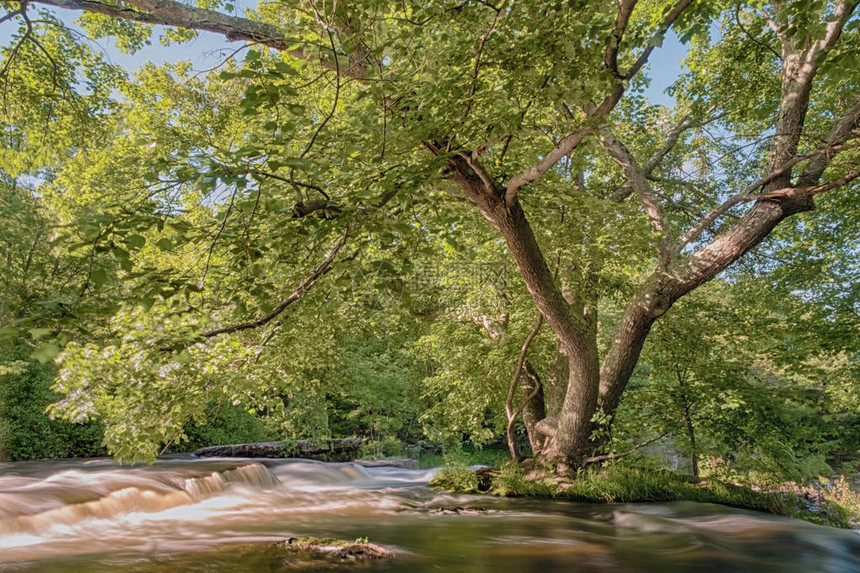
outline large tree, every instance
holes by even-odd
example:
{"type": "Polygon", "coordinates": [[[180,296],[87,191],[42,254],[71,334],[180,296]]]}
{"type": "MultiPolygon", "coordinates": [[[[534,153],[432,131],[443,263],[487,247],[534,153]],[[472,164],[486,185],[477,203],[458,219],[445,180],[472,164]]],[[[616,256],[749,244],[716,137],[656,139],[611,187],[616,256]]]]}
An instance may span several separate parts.
{"type": "MultiPolygon", "coordinates": [[[[406,241],[410,226],[427,228],[433,212],[441,228],[470,224],[473,218],[459,207],[464,200],[486,220],[504,242],[540,315],[555,335],[561,359],[553,372],[567,379],[560,392],[546,392],[548,415],[535,428],[547,438],[541,456],[564,470],[587,464],[600,444],[596,425],[615,413],[653,324],[679,299],[717,276],[762,242],[785,220],[814,210],[816,199],[852,205],[857,196],[860,81],[852,48],[860,41],[855,0],[771,2],[618,1],[614,2],[384,2],[265,1],[244,17],[171,0],[39,0],[26,3],[6,2],[6,19],[19,18],[22,30],[6,57],[5,76],[13,73],[15,53],[30,42],[53,58],[38,41],[40,25],[30,14],[36,4],[87,12],[84,24],[94,34],[115,34],[141,44],[151,24],[216,33],[266,49],[248,52],[243,69],[227,68],[210,95],[243,89],[240,105],[247,136],[233,121],[231,142],[220,140],[225,124],[202,125],[176,135],[176,125],[164,124],[174,148],[154,158],[155,178],[202,185],[217,196],[225,183],[236,187],[215,238],[221,238],[231,212],[240,212],[245,196],[250,219],[270,233],[269,246],[282,244],[275,214],[261,223],[257,205],[274,183],[295,193],[292,218],[315,216],[333,237],[330,249],[288,295],[245,321],[196,334],[206,340],[270,325],[347,255],[350,232],[381,224],[406,241]],[[640,94],[647,66],[658,65],[659,45],[672,31],[689,44],[688,71],[674,86],[675,111],[649,106],[640,94]],[[622,309],[611,327],[597,317],[609,297],[622,309]],[[628,285],[611,284],[608,268],[628,265],[628,285]],[[647,258],[634,251],[637,243],[651,246],[647,258]]],[[[206,101],[175,99],[175,93],[151,98],[167,114],[205,114],[206,101]]],[[[211,97],[211,121],[227,113],[230,99],[211,97]]],[[[194,86],[191,77],[173,91],[194,86]]]]}

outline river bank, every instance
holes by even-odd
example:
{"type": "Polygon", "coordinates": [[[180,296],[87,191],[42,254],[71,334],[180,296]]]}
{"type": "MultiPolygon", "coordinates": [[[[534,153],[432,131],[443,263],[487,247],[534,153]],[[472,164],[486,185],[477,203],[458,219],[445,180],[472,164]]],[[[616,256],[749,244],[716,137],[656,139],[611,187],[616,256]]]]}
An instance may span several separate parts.
{"type": "Polygon", "coordinates": [[[618,466],[588,468],[571,477],[561,477],[533,468],[508,463],[499,468],[454,466],[442,468],[430,483],[431,487],[458,493],[487,493],[504,497],[528,497],[594,503],[634,503],[683,501],[718,504],[804,520],[815,524],[847,529],[860,528],[860,496],[850,488],[844,477],[833,480],[822,478],[813,486],[802,486],[792,483],[733,483],[714,478],[698,479],[666,471],[618,466]]]}

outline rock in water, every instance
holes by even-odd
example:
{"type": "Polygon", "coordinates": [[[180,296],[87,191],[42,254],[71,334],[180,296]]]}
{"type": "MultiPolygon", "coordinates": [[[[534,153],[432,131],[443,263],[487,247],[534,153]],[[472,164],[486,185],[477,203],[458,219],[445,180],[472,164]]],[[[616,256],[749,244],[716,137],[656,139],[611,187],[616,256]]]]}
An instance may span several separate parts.
{"type": "Polygon", "coordinates": [[[285,548],[291,552],[310,557],[320,557],[341,562],[374,560],[391,556],[391,552],[379,546],[370,543],[365,540],[357,540],[353,542],[332,538],[324,538],[320,539],[312,537],[306,538],[292,538],[283,542],[285,548]]]}

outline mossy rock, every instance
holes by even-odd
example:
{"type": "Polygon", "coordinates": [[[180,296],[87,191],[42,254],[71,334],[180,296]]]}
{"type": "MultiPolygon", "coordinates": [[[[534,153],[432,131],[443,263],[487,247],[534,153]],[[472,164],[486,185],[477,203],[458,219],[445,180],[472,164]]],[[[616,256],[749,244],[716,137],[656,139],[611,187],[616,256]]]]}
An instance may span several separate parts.
{"type": "Polygon", "coordinates": [[[489,513],[489,510],[482,508],[459,506],[453,507],[440,507],[430,511],[430,514],[437,515],[468,515],[466,516],[479,515],[489,513]]]}
{"type": "Polygon", "coordinates": [[[282,543],[283,547],[288,551],[305,557],[320,558],[336,562],[371,561],[392,556],[392,552],[386,549],[363,540],[348,541],[334,538],[323,538],[308,537],[304,538],[290,538],[282,543]]]}
{"type": "Polygon", "coordinates": [[[494,482],[500,475],[500,469],[489,467],[480,467],[476,469],[464,467],[443,467],[428,484],[431,488],[443,490],[453,493],[487,493],[492,491],[494,482]]]}

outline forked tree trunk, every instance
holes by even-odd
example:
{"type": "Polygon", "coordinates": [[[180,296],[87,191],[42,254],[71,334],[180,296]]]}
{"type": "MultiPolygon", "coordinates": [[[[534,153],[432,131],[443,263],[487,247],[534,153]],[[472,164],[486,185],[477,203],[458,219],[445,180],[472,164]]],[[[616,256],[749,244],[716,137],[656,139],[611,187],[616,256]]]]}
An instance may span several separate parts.
{"type": "Polygon", "coordinates": [[[595,414],[601,410],[606,417],[614,415],[654,321],[665,313],[678,299],[711,279],[764,239],[780,221],[793,214],[811,208],[811,201],[792,199],[758,202],[731,228],[690,256],[674,256],[667,267],[661,264],[640,287],[628,304],[616,328],[608,351],[601,364],[597,343],[596,312],[574,294],[566,300],[547,264],[528,221],[517,199],[507,203],[503,190],[484,174],[478,173],[464,157],[449,158],[452,179],[502,235],[535,304],[556,336],[560,352],[567,359],[568,375],[560,408],[556,405],[561,392],[557,387],[546,393],[552,397],[547,417],[535,427],[548,438],[540,456],[543,461],[555,464],[560,472],[570,471],[582,466],[585,459],[591,456],[596,445],[590,441],[595,414]]]}

